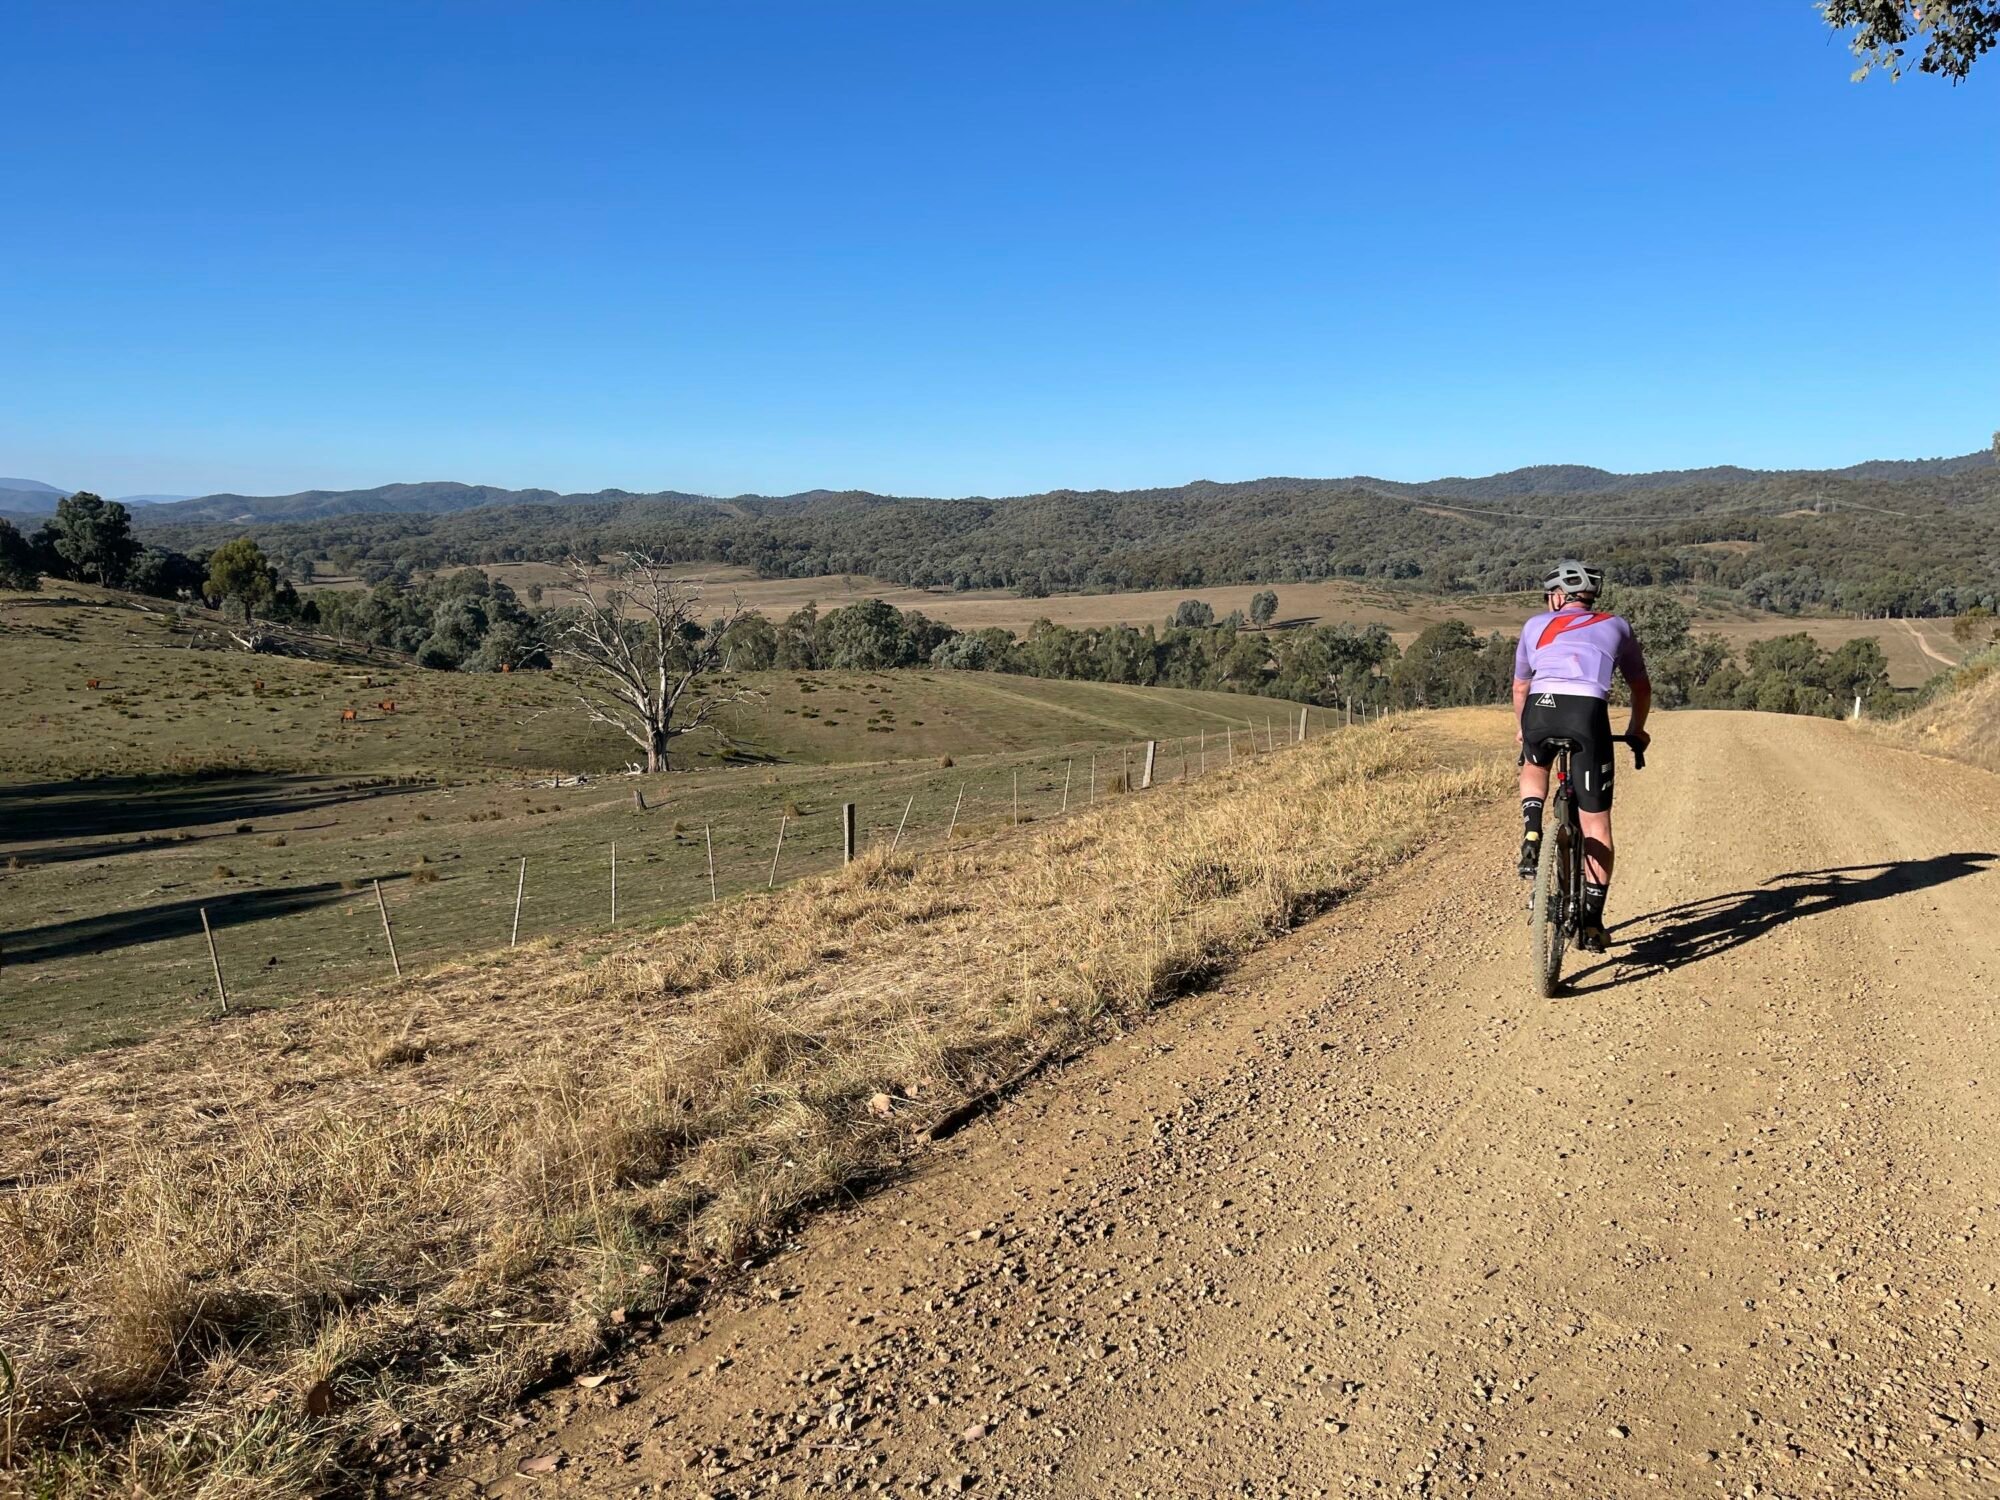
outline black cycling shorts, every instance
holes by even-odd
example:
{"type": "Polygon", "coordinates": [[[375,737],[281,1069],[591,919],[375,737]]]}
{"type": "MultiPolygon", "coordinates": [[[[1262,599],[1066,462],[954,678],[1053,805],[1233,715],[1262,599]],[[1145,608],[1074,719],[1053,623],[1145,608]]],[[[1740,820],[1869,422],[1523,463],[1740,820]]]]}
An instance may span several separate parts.
{"type": "Polygon", "coordinates": [[[1615,769],[1613,741],[1606,700],[1587,696],[1529,692],[1522,716],[1523,758],[1538,766],[1550,765],[1556,750],[1547,743],[1551,738],[1569,738],[1578,748],[1571,761],[1573,789],[1579,811],[1604,813],[1611,810],[1615,769]]]}

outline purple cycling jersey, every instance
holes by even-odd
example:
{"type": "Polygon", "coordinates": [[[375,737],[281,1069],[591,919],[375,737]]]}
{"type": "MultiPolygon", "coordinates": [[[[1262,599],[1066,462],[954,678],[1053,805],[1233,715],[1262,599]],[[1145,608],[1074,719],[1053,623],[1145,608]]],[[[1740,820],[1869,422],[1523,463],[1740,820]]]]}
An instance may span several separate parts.
{"type": "Polygon", "coordinates": [[[1514,675],[1517,681],[1529,681],[1533,691],[1608,699],[1614,670],[1622,671],[1629,684],[1648,680],[1642,653],[1629,624],[1621,616],[1593,611],[1573,603],[1559,611],[1538,613],[1526,623],[1518,643],[1514,675]]]}

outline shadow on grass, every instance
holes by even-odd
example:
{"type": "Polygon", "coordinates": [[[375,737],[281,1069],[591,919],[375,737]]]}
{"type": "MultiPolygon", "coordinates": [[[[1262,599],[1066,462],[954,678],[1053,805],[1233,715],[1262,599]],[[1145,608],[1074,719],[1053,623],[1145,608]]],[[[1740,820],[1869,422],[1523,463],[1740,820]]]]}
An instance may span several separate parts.
{"type": "Polygon", "coordinates": [[[211,927],[218,932],[358,897],[365,891],[344,889],[337,880],[310,884],[197,897],[126,911],[93,915],[0,934],[0,962],[9,969],[81,955],[88,955],[167,939],[200,937],[200,910],[206,907],[211,927]]]}
{"type": "Polygon", "coordinates": [[[1565,986],[1571,994],[1588,994],[1643,980],[1653,971],[1676,969],[1738,948],[1789,922],[1830,911],[1926,890],[1988,869],[1998,856],[1984,852],[1961,852],[1924,858],[1792,873],[1772,877],[1760,886],[1689,902],[1628,920],[1613,930],[1615,936],[1655,924],[1606,961],[1579,973],[1565,986]],[[1585,981],[1613,967],[1623,972],[1594,984],[1585,981]]]}
{"type": "Polygon", "coordinates": [[[59,862],[157,847],[159,840],[43,847],[52,840],[125,838],[200,825],[271,818],[425,790],[421,785],[359,785],[313,777],[258,773],[244,773],[172,779],[150,776],[124,776],[0,786],[0,850],[31,853],[35,863],[59,862]]]}

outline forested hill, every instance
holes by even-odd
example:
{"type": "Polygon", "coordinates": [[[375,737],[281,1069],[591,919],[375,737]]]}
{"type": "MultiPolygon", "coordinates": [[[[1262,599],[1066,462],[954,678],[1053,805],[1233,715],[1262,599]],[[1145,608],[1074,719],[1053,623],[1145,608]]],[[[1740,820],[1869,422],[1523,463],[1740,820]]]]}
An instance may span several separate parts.
{"type": "MultiPolygon", "coordinates": [[[[1597,494],[1703,486],[1744,485],[1782,476],[1886,481],[1948,476],[1997,466],[2000,455],[1986,451],[1953,458],[1873,461],[1834,471],[1764,471],[1728,466],[1624,475],[1584,465],[1537,465],[1477,478],[1450,477],[1420,482],[1391,481],[1365,476],[1318,480],[1270,479],[1220,486],[1225,489],[1359,490],[1398,495],[1438,495],[1462,500],[1597,494]]],[[[158,525],[185,525],[203,521],[241,524],[365,514],[447,514],[465,510],[538,505],[603,505],[637,501],[665,503],[716,503],[720,499],[672,491],[640,492],[613,490],[576,494],[437,481],[386,485],[362,490],[312,490],[279,496],[209,495],[156,506],[147,519],[158,525]]],[[[745,503],[778,499],[799,503],[838,497],[842,492],[819,490],[784,497],[740,496],[734,499],[745,503]]],[[[1207,487],[1199,483],[1181,487],[1184,492],[1207,487]]],[[[866,500],[891,498],[851,492],[866,500]]]]}
{"type": "Polygon", "coordinates": [[[1550,556],[1573,552],[1605,561],[1624,581],[1713,584],[1760,608],[1877,614],[1950,614],[2000,595],[2000,466],[1991,455],[1795,474],[1721,469],[1635,477],[1564,467],[1411,486],[1382,481],[1277,479],[1126,492],[1060,492],[1003,500],[896,499],[860,493],[718,500],[677,494],[557,497],[545,492],[480,491],[475,508],[445,508],[464,486],[401,486],[426,513],[369,511],[368,492],[319,495],[314,504],[341,503],[344,513],[294,520],[209,518],[198,501],[139,514],[147,539],[203,547],[248,530],[280,559],[336,558],[367,573],[644,548],[685,560],[743,564],[766,576],[868,574],[920,587],[1013,588],[1032,593],[1342,577],[1412,580],[1432,589],[1482,591],[1532,587],[1550,556]]]}

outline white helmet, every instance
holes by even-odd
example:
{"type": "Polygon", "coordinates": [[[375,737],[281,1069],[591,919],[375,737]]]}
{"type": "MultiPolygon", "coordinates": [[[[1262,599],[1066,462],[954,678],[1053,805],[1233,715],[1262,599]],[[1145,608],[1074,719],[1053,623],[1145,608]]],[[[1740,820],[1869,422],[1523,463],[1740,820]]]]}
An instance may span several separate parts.
{"type": "Polygon", "coordinates": [[[1603,570],[1592,568],[1577,559],[1565,558],[1555,564],[1543,584],[1544,593],[1559,590],[1571,595],[1595,595],[1602,590],[1603,570]]]}

